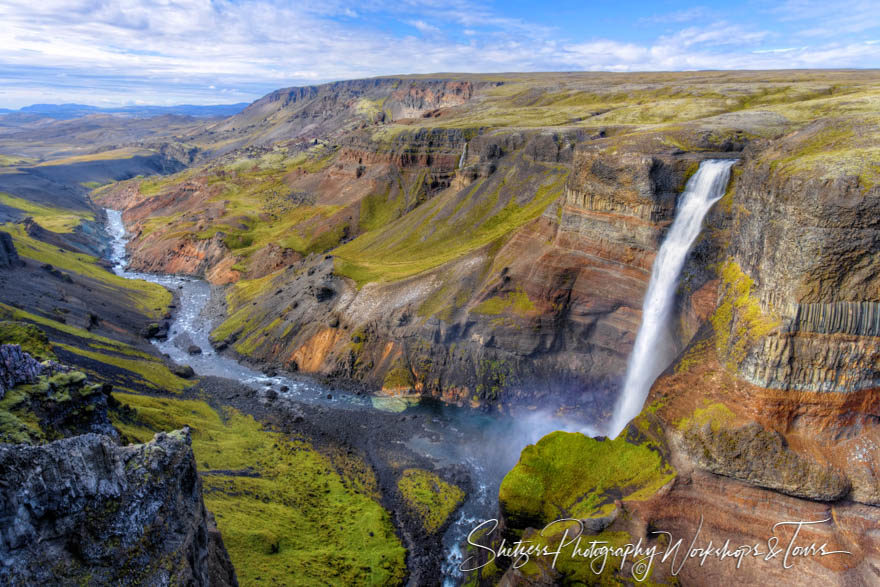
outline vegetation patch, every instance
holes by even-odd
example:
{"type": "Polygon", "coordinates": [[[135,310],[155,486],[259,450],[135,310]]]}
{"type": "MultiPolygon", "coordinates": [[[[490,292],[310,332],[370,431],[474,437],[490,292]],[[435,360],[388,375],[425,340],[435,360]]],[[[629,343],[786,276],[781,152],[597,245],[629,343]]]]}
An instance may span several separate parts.
{"type": "MultiPolygon", "coordinates": [[[[141,385],[162,392],[180,393],[189,386],[193,385],[194,381],[190,381],[173,374],[164,363],[155,357],[143,358],[128,358],[101,352],[91,351],[81,347],[58,343],[56,347],[75,355],[89,359],[127,371],[135,377],[141,385]]],[[[95,374],[101,378],[100,373],[95,374]]]]}
{"type": "Polygon", "coordinates": [[[127,394],[115,394],[117,399],[135,409],[137,413],[131,422],[119,421],[113,422],[131,441],[148,441],[157,431],[178,429],[187,424],[192,428],[192,445],[201,475],[206,505],[214,514],[240,581],[243,585],[259,583],[294,585],[339,584],[393,585],[402,583],[405,573],[405,550],[396,536],[389,515],[375,500],[368,489],[345,481],[330,458],[318,452],[307,442],[289,439],[279,433],[265,429],[250,417],[231,409],[216,411],[203,401],[159,398],[127,394]]]}
{"type": "Polygon", "coordinates": [[[496,315],[508,312],[521,316],[525,316],[535,311],[536,307],[520,286],[516,291],[507,294],[486,299],[471,310],[476,313],[492,315],[496,315]]]}
{"type": "Polygon", "coordinates": [[[44,331],[33,324],[19,321],[0,320],[0,344],[16,344],[20,345],[23,351],[28,353],[38,360],[55,359],[54,355],[52,351],[50,342],[44,331]]]}
{"type": "Polygon", "coordinates": [[[415,512],[420,520],[426,532],[433,533],[439,530],[464,499],[464,492],[458,486],[445,482],[437,475],[426,470],[410,468],[403,471],[398,482],[398,489],[411,510],[415,512]]]}
{"type": "Polygon", "coordinates": [[[715,333],[716,348],[720,357],[725,357],[728,369],[735,370],[746,357],[748,350],[758,341],[779,326],[780,321],[763,313],[758,300],[752,293],[754,282],[734,260],[729,260],[722,265],[720,273],[721,281],[719,288],[721,301],[710,319],[715,333]]]}
{"type": "Polygon", "coordinates": [[[379,229],[366,233],[334,250],[335,271],[352,279],[359,285],[376,281],[396,281],[440,266],[473,251],[508,237],[514,230],[537,217],[561,194],[568,173],[567,169],[535,163],[520,156],[506,173],[497,172],[492,181],[479,181],[462,192],[448,190],[379,229]],[[524,178],[540,180],[536,185],[529,185],[524,178]],[[531,195],[524,203],[518,200],[524,194],[531,195]]]}
{"type": "Polygon", "coordinates": [[[0,191],[0,204],[17,209],[31,216],[43,227],[54,232],[69,233],[84,220],[94,221],[94,213],[83,210],[72,210],[48,206],[32,202],[0,191]]]}
{"type": "Polygon", "coordinates": [[[515,528],[540,527],[556,519],[568,517],[585,519],[610,514],[615,499],[632,500],[646,500],[676,476],[675,470],[661,456],[658,446],[646,438],[634,443],[623,434],[613,440],[597,440],[581,434],[558,431],[545,436],[538,443],[524,448],[518,463],[505,477],[500,487],[499,498],[503,509],[515,528]]]}
{"type": "Polygon", "coordinates": [[[690,417],[681,419],[676,423],[676,427],[680,430],[686,430],[692,428],[701,428],[709,426],[713,434],[718,432],[722,428],[729,428],[737,418],[734,412],[724,404],[719,402],[710,402],[704,399],[704,407],[695,409],[693,413],[690,417]]]}
{"type": "Polygon", "coordinates": [[[415,379],[411,369],[402,361],[397,361],[387,373],[384,379],[382,388],[386,390],[408,389],[412,389],[415,383],[415,379]]]}

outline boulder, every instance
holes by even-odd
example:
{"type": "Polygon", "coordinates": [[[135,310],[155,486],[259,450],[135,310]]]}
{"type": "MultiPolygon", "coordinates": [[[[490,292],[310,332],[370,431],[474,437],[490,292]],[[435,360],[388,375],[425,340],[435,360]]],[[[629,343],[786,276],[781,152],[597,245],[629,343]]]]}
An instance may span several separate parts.
{"type": "Polygon", "coordinates": [[[188,365],[173,364],[169,369],[176,375],[183,378],[192,378],[195,374],[193,368],[188,365]]]}

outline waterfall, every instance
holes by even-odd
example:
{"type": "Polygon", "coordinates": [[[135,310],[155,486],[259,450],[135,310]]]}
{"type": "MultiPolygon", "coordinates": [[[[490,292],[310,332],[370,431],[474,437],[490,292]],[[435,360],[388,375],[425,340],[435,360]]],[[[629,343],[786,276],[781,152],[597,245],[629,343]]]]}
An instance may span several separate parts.
{"type": "Polygon", "coordinates": [[[467,159],[468,148],[468,144],[469,143],[465,142],[463,148],[460,158],[458,168],[461,169],[464,165],[467,159]]]}
{"type": "Polygon", "coordinates": [[[655,259],[646,296],[643,303],[643,317],[629,361],[623,389],[615,407],[608,435],[613,438],[620,434],[627,424],[640,413],[652,384],[673,359],[669,322],[673,307],[678,280],[688,252],[699,234],[706,214],[713,204],[723,196],[734,160],[705,160],[689,180],[680,198],[675,219],[655,259]]]}

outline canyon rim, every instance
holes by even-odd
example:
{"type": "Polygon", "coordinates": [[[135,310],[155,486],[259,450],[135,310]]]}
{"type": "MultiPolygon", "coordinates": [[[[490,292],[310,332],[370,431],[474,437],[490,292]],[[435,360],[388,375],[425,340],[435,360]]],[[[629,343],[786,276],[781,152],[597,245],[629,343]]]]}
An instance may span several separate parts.
{"type": "MultiPolygon", "coordinates": [[[[766,49],[763,38],[737,30],[756,62],[725,54],[736,69],[660,67],[634,41],[614,54],[666,71],[550,71],[384,75],[371,64],[364,75],[339,75],[332,47],[353,43],[397,66],[389,38],[440,61],[453,8],[430,12],[436,19],[388,17],[388,36],[367,43],[348,28],[378,7],[339,12],[278,5],[316,29],[340,33],[314,41],[327,55],[308,54],[321,81],[276,89],[299,57],[276,56],[286,75],[266,74],[258,40],[245,34],[256,5],[210,7],[217,23],[238,23],[214,46],[218,56],[246,55],[254,76],[267,75],[273,86],[210,85],[223,105],[208,105],[197,85],[133,71],[111,82],[94,72],[95,92],[193,92],[197,106],[43,104],[0,110],[0,583],[14,585],[467,585],[471,586],[796,584],[856,586],[880,584],[880,72],[868,67],[876,46],[865,40],[852,69],[779,69],[778,55],[806,60],[804,49],[766,49]]],[[[141,67],[184,67],[200,83],[215,61],[193,62],[177,46],[181,33],[162,30],[166,48],[130,41],[132,25],[159,34],[148,14],[98,12],[84,20],[123,34],[103,67],[134,55],[141,67]]],[[[43,57],[29,56],[25,21],[4,12],[20,44],[0,61],[0,76],[33,58],[0,99],[42,79],[43,57]]],[[[453,47],[503,61],[472,22],[453,47]]],[[[666,20],[645,18],[634,30],[659,30],[705,17],[695,10],[666,20]]],[[[560,40],[539,55],[601,50],[560,40]]],[[[481,24],[522,34],[521,15],[481,24]]],[[[51,66],[70,74],[69,93],[84,73],[61,60],[51,66]]],[[[509,44],[502,44],[526,69],[540,69],[509,44]]],[[[267,4],[259,8],[286,24],[289,13],[267,4]]],[[[569,35],[560,6],[553,29],[569,35]]],[[[228,59],[218,81],[242,65],[228,59]]],[[[877,29],[867,12],[859,35],[877,29]]]]}

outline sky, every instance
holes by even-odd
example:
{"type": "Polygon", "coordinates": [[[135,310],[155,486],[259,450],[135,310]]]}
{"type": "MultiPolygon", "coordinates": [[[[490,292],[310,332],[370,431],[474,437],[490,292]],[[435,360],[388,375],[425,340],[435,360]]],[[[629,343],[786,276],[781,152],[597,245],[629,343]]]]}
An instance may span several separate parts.
{"type": "Polygon", "coordinates": [[[35,103],[83,103],[97,106],[247,103],[277,88],[380,75],[412,73],[542,71],[653,71],[719,69],[862,68],[880,67],[880,8],[876,0],[764,0],[690,2],[609,0],[533,2],[492,0],[301,0],[0,0],[0,107],[15,108],[35,103]]]}

